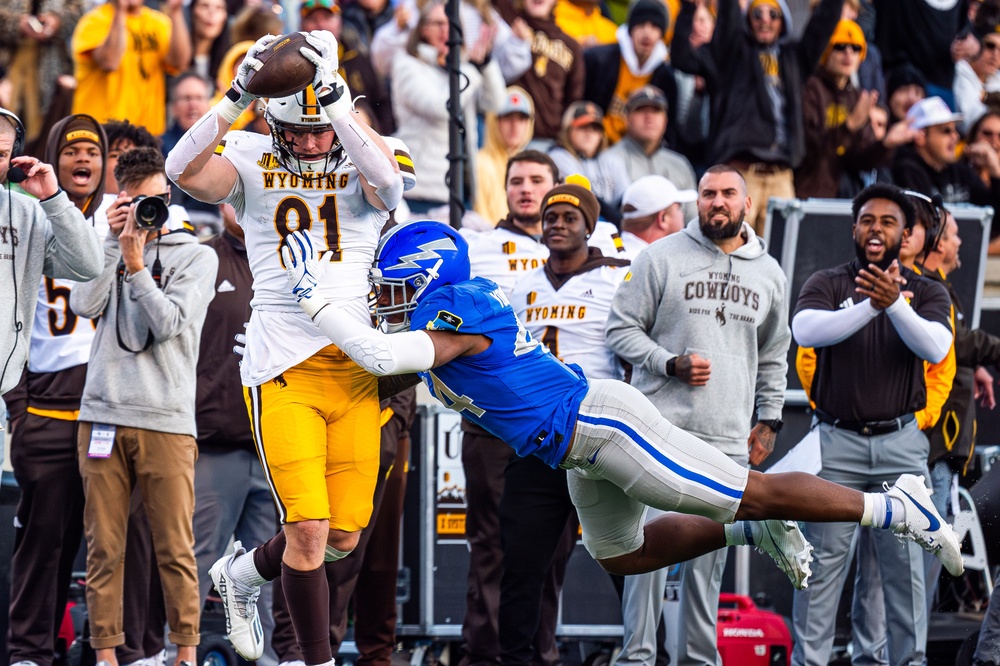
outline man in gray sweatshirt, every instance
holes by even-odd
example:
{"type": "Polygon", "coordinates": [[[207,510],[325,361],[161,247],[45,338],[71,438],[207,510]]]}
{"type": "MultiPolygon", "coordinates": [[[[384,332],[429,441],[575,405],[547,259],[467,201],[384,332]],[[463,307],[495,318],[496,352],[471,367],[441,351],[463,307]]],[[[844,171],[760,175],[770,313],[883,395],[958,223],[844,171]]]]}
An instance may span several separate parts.
{"type": "Polygon", "coordinates": [[[85,281],[98,276],[101,268],[100,238],[60,187],[53,167],[32,157],[19,156],[24,144],[24,128],[17,116],[0,107],[0,183],[6,184],[4,196],[0,198],[0,263],[10,262],[10,268],[0,268],[0,385],[0,394],[7,392],[17,384],[27,360],[41,275],[85,281]],[[23,191],[39,200],[11,191],[10,182],[19,182],[23,191]]]}
{"type": "Polygon", "coordinates": [[[215,252],[184,230],[162,233],[169,187],[160,152],[155,148],[136,148],[120,155],[114,175],[123,192],[108,210],[109,233],[104,244],[104,270],[98,278],[73,290],[69,303],[78,316],[100,318],[93,343],[79,417],[78,452],[86,499],[84,519],[87,548],[87,597],[92,640],[99,666],[116,666],[115,647],[124,643],[122,601],[126,528],[133,485],[140,488],[153,537],[166,606],[171,641],[177,646],[177,666],[194,661],[199,637],[200,601],[192,528],[194,463],[197,455],[195,415],[196,371],[200,336],[208,304],[213,298],[218,261],[215,252]],[[162,220],[139,227],[136,197],[161,198],[162,220]]]}
{"type": "MultiPolygon", "coordinates": [[[[732,167],[721,165],[708,168],[699,185],[698,218],[681,231],[650,246],[633,260],[632,275],[615,293],[607,323],[606,338],[609,348],[634,366],[632,383],[650,399],[670,422],[702,439],[741,464],[759,464],[772,452],[776,433],[780,429],[790,340],[785,274],[744,219],[751,204],[742,175],[732,167]],[[755,406],[758,423],[751,429],[755,406]]],[[[723,549],[683,563],[677,664],[721,664],[716,647],[716,621],[719,593],[727,551],[723,549]]]]}

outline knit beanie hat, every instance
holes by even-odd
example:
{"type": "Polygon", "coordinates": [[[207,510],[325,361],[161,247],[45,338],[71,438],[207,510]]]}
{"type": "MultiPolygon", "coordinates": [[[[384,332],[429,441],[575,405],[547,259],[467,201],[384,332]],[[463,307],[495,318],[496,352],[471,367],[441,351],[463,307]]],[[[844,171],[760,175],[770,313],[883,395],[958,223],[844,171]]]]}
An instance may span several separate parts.
{"type": "Polygon", "coordinates": [[[88,141],[103,149],[102,138],[100,134],[100,127],[92,117],[82,114],[73,117],[62,127],[57,139],[56,155],[60,154],[69,145],[82,141],[88,141]]]}
{"type": "Polygon", "coordinates": [[[562,184],[553,188],[545,195],[541,213],[543,220],[545,215],[547,208],[553,205],[563,203],[573,206],[579,209],[583,215],[588,232],[588,234],[594,231],[600,212],[600,205],[595,195],[585,187],[575,184],[562,184]]]}
{"type": "Polygon", "coordinates": [[[844,44],[855,45],[861,47],[860,60],[864,62],[867,52],[867,43],[862,30],[855,21],[847,19],[842,19],[837,25],[820,60],[820,65],[825,65],[833,49],[833,46],[837,44],[844,44]]]}
{"type": "Polygon", "coordinates": [[[637,0],[629,10],[627,22],[629,32],[636,26],[648,22],[653,24],[666,34],[667,29],[668,17],[666,6],[663,0],[637,0]]]}
{"type": "Polygon", "coordinates": [[[760,6],[768,6],[776,9],[784,18],[784,10],[778,0],[751,0],[746,10],[748,15],[754,8],[760,6]]]}

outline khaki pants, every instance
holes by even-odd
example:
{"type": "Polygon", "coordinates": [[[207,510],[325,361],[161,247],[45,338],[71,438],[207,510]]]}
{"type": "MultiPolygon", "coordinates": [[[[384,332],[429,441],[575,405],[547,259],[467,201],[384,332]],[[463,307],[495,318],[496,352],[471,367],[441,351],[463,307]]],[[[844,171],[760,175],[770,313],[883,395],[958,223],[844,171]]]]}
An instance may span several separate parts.
{"type": "Polygon", "coordinates": [[[110,457],[92,459],[88,454],[93,424],[81,421],[78,438],[78,454],[85,495],[84,526],[87,543],[87,597],[92,647],[99,649],[115,647],[124,643],[122,604],[126,535],[130,498],[135,485],[142,495],[152,533],[155,554],[163,588],[170,639],[175,645],[187,646],[199,644],[200,599],[195,559],[192,520],[194,505],[193,478],[197,449],[194,437],[117,426],[110,457]]]}
{"type": "Polygon", "coordinates": [[[772,197],[779,198],[795,198],[795,193],[793,179],[793,171],[789,168],[777,168],[770,165],[746,164],[741,163],[732,165],[740,170],[747,184],[748,195],[751,199],[751,208],[745,220],[753,227],[758,236],[763,237],[768,200],[772,197]],[[761,166],[768,167],[762,170],[761,166]]]}

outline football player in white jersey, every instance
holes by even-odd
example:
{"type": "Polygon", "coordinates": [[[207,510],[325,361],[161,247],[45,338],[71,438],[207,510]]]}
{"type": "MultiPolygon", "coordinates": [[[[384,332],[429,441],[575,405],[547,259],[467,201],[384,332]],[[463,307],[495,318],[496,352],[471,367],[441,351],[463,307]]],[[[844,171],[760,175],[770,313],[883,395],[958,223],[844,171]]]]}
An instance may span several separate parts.
{"type": "Polygon", "coordinates": [[[510,157],[505,180],[509,211],[508,216],[497,224],[495,229],[479,234],[471,234],[468,239],[472,275],[489,278],[498,284],[509,294],[518,278],[526,272],[542,266],[547,261],[549,250],[539,242],[542,233],[540,213],[542,198],[558,181],[558,169],[547,154],[532,150],[527,150],[510,157]]]}
{"type": "MultiPolygon", "coordinates": [[[[397,156],[377,133],[356,119],[347,85],[338,73],[338,43],[328,31],[304,33],[311,47],[300,50],[317,67],[313,84],[297,94],[268,100],[265,117],[271,130],[270,136],[228,131],[233,121],[256,99],[244,86],[249,72],[260,67],[257,57],[276,37],[267,35],[250,48],[227,95],[184,135],[167,158],[167,175],[197,200],[231,203],[243,228],[254,281],[253,309],[241,369],[255,439],[285,530],[247,558],[269,579],[281,573],[293,625],[306,665],[332,663],[329,640],[329,592],[323,564],[349,555],[369,520],[379,458],[379,404],[376,380],[335,347],[300,309],[285,287],[285,271],[279,252],[283,238],[294,230],[307,231],[330,269],[317,289],[357,320],[370,326],[368,274],[382,227],[405,189],[400,167],[413,169],[405,156],[397,156]]],[[[212,579],[225,599],[230,638],[238,652],[249,661],[259,657],[263,648],[261,629],[248,591],[230,578],[231,555],[212,566],[212,579]]]]}
{"type": "Polygon", "coordinates": [[[600,250],[588,247],[587,240],[595,227],[596,217],[589,216],[600,205],[590,191],[576,184],[564,184],[556,187],[545,196],[542,212],[543,242],[550,252],[549,261],[545,267],[527,273],[515,284],[510,300],[519,318],[534,338],[543,342],[561,361],[580,364],[587,377],[621,379],[625,376],[620,360],[606,347],[604,340],[605,323],[613,294],[628,272],[629,260],[603,256],[600,250]],[[589,208],[588,204],[598,205],[595,209],[589,208]]]}

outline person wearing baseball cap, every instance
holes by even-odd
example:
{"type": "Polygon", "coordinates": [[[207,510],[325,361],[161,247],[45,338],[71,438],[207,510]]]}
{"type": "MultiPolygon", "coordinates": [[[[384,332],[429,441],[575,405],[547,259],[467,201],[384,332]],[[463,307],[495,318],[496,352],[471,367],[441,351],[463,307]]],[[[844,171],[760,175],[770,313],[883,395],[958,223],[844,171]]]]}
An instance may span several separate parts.
{"type": "MultiPolygon", "coordinates": [[[[652,85],[646,85],[631,93],[625,108],[628,133],[608,151],[619,157],[625,166],[630,183],[648,175],[659,174],[681,189],[696,190],[697,181],[694,169],[687,157],[667,147],[665,139],[669,127],[668,120],[669,105],[664,92],[652,85]]],[[[698,212],[692,200],[682,206],[684,220],[692,219],[698,212]]]]}
{"type": "Polygon", "coordinates": [[[632,183],[624,194],[622,202],[622,231],[620,236],[624,249],[623,255],[631,259],[649,245],[658,240],[683,229],[686,220],[682,211],[682,204],[697,201],[697,191],[692,189],[679,189],[669,180],[661,175],[653,174],[641,178],[632,183]]]}
{"type": "Polygon", "coordinates": [[[928,196],[941,195],[946,203],[969,203],[983,206],[988,205],[1000,211],[1000,164],[998,160],[988,160],[989,185],[984,184],[967,160],[959,160],[957,149],[960,137],[957,122],[963,118],[962,114],[953,112],[942,98],[934,96],[922,99],[915,103],[907,113],[906,121],[915,132],[913,145],[898,149],[892,169],[893,180],[899,186],[919,192],[928,196]]]}
{"type": "Polygon", "coordinates": [[[605,111],[604,123],[609,142],[614,144],[625,135],[627,125],[624,110],[630,94],[648,83],[661,89],[672,106],[678,96],[673,70],[667,63],[668,54],[663,39],[669,24],[669,17],[664,0],[638,0],[630,8],[626,25],[618,30],[627,32],[614,43],[586,49],[584,55],[587,72],[600,72],[602,76],[587,76],[584,98],[592,101],[605,111]]]}
{"type": "Polygon", "coordinates": [[[562,174],[581,174],[591,182],[591,190],[601,204],[601,213],[605,219],[617,223],[619,215],[618,204],[629,182],[627,172],[621,159],[607,150],[608,143],[603,122],[604,115],[598,105],[589,101],[578,101],[569,105],[563,116],[563,128],[559,136],[558,144],[548,152],[562,174]]]}
{"type": "Polygon", "coordinates": [[[476,181],[480,185],[476,189],[473,207],[483,220],[492,225],[505,218],[508,212],[505,178],[509,158],[523,150],[533,138],[535,112],[533,100],[521,86],[509,86],[496,114],[488,114],[485,123],[485,138],[483,147],[479,150],[476,163],[477,174],[476,181]]]}

